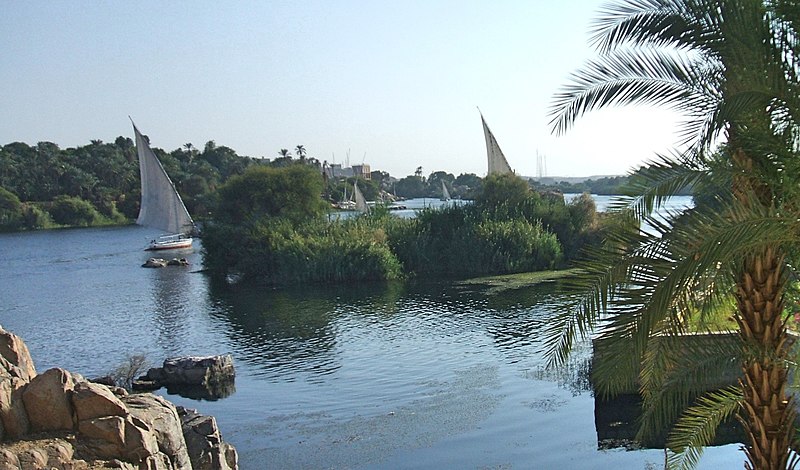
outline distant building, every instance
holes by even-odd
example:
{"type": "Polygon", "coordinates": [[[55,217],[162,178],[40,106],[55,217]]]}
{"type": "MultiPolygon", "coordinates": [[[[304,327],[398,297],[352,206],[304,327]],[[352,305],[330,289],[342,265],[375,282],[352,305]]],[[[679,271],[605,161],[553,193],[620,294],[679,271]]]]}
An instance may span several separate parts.
{"type": "Polygon", "coordinates": [[[366,180],[371,180],[371,170],[369,164],[363,164],[359,165],[352,165],[353,176],[357,176],[366,180]]]}

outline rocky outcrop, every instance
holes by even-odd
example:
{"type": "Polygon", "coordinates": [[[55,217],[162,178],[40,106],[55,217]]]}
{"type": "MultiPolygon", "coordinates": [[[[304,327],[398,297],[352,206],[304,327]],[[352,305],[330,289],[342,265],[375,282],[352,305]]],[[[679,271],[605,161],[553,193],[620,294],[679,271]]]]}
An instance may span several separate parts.
{"type": "Polygon", "coordinates": [[[0,469],[61,469],[68,470],[107,468],[162,470],[189,470],[193,469],[228,470],[237,468],[236,449],[221,440],[214,418],[194,414],[191,422],[185,426],[174,405],[163,398],[150,394],[128,394],[124,389],[88,382],[79,375],[60,369],[51,369],[37,376],[27,348],[17,336],[0,329],[0,439],[0,469]]]}
{"type": "Polygon", "coordinates": [[[195,410],[178,407],[178,412],[182,423],[183,435],[191,457],[192,469],[197,470],[233,469],[238,468],[238,456],[235,449],[227,443],[223,442],[214,417],[201,415],[195,410]]]}

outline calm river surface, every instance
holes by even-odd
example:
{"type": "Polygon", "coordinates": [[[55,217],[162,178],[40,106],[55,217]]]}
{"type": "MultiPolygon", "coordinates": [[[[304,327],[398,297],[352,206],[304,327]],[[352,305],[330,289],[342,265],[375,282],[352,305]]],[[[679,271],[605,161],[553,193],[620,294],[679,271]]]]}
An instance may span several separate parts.
{"type": "MultiPolygon", "coordinates": [[[[133,353],[144,353],[154,366],[170,355],[232,353],[237,368],[236,393],[216,401],[197,401],[169,394],[171,401],[216,416],[225,438],[239,449],[242,469],[394,468],[591,469],[622,468],[662,468],[664,456],[661,450],[599,450],[594,418],[595,403],[587,378],[590,352],[585,346],[576,354],[568,370],[559,373],[543,370],[539,333],[553,309],[548,286],[496,293],[484,288],[448,283],[419,283],[231,291],[210,286],[201,269],[198,241],[189,257],[191,268],[144,269],[139,266],[150,256],[141,250],[156,233],[142,227],[66,230],[0,235],[0,324],[26,339],[39,372],[58,366],[91,377],[107,373],[133,353]]],[[[736,444],[708,449],[700,468],[742,468],[743,458],[736,444]]]]}

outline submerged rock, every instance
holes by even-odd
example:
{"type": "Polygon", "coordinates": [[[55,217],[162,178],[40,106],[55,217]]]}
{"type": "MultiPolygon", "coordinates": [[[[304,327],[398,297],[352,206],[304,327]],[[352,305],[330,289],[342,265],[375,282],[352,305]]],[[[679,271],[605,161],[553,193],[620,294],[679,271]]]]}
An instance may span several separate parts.
{"type": "Polygon", "coordinates": [[[141,266],[148,268],[162,268],[168,266],[189,266],[189,261],[185,258],[173,258],[169,260],[166,260],[162,258],[150,258],[141,266]]]}
{"type": "Polygon", "coordinates": [[[205,386],[233,382],[235,378],[235,371],[231,354],[226,355],[204,356],[183,356],[164,359],[162,368],[153,368],[148,371],[145,379],[155,381],[163,385],[188,385],[205,386]]]}
{"type": "Polygon", "coordinates": [[[142,267],[151,268],[162,268],[167,266],[167,261],[161,258],[149,258],[142,266],[142,267]]]}

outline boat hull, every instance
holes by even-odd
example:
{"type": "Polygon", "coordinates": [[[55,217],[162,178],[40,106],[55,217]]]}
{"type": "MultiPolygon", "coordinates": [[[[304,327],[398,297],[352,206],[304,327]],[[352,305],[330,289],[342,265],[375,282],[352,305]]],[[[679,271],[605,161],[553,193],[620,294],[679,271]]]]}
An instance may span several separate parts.
{"type": "Polygon", "coordinates": [[[145,251],[154,251],[169,250],[190,248],[192,246],[193,238],[189,237],[187,238],[183,238],[168,240],[153,240],[145,251]]]}

